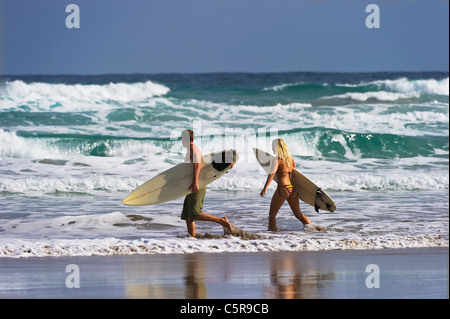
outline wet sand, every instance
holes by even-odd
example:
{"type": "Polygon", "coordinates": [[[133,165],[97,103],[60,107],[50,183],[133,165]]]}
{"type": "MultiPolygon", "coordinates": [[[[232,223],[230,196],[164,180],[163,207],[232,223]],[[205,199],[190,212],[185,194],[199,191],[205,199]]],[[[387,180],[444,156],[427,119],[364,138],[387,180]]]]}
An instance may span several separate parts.
{"type": "Polygon", "coordinates": [[[221,253],[203,253],[172,255],[139,255],[76,257],[0,258],[0,298],[140,298],[163,299],[308,299],[373,298],[449,298],[448,264],[449,248],[437,248],[386,249],[382,250],[343,250],[308,252],[221,253]]]}

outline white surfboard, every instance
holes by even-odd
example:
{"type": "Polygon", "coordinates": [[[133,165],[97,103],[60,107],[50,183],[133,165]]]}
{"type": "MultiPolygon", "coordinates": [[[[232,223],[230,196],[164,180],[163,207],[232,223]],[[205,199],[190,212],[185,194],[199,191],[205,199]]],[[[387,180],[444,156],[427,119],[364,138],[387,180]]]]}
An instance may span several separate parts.
{"type": "MultiPolygon", "coordinates": [[[[135,206],[153,205],[173,200],[185,196],[192,191],[187,188],[191,185],[193,177],[193,163],[182,163],[165,171],[146,182],[131,193],[122,201],[123,204],[135,206]]],[[[236,150],[223,150],[225,151],[215,152],[202,156],[201,168],[198,179],[199,188],[202,188],[216,180],[222,176],[230,170],[239,158],[238,154],[236,150]]]]}
{"type": "MultiPolygon", "coordinates": [[[[337,206],[328,194],[319,187],[296,169],[294,168],[291,180],[297,191],[299,198],[306,203],[314,207],[317,213],[320,209],[332,212],[337,210],[337,206]]],[[[269,174],[271,173],[275,157],[268,153],[257,148],[253,148],[254,153],[258,161],[264,170],[269,174]]],[[[277,178],[274,178],[275,183],[277,178]]]]}

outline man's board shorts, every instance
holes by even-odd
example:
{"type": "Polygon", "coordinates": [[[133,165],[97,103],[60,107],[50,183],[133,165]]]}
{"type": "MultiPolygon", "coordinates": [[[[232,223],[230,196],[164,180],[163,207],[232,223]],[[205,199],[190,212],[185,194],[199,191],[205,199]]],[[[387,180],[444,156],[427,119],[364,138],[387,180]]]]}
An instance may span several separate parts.
{"type": "Polygon", "coordinates": [[[204,187],[200,189],[195,193],[191,193],[187,195],[186,195],[183,206],[183,210],[181,215],[181,219],[183,220],[187,220],[194,221],[199,215],[202,211],[203,207],[203,203],[206,192],[206,187],[204,187]]]}

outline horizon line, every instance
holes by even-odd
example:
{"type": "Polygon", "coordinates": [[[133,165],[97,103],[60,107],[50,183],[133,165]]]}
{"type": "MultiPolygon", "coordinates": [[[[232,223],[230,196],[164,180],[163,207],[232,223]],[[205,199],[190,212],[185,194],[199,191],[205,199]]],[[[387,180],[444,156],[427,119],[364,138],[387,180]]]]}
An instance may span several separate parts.
{"type": "Polygon", "coordinates": [[[261,74],[286,74],[303,73],[326,74],[370,74],[393,73],[449,73],[449,70],[444,71],[438,70],[407,71],[388,71],[383,71],[221,71],[199,72],[162,72],[136,73],[132,72],[128,73],[118,73],[114,72],[110,73],[30,73],[4,74],[0,73],[0,78],[10,76],[106,76],[129,75],[201,75],[224,74],[252,74],[256,75],[261,74]]]}

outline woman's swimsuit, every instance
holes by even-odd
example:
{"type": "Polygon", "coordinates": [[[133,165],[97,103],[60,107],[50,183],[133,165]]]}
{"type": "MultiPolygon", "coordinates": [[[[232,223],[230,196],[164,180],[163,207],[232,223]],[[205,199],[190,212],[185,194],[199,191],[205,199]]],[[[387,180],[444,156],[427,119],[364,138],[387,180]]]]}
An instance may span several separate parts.
{"type": "Polygon", "coordinates": [[[291,184],[287,185],[283,185],[283,186],[289,193],[289,195],[293,195],[291,194],[293,193],[295,189],[293,185],[291,184]]]}
{"type": "MultiPolygon", "coordinates": [[[[289,197],[292,195],[295,190],[295,188],[292,184],[288,184],[286,185],[282,185],[284,186],[279,185],[278,187],[283,187],[288,191],[289,195],[289,197]]],[[[286,174],[290,175],[290,180],[292,177],[292,172],[282,172],[281,174],[280,172],[280,176],[282,174],[286,174]]],[[[281,196],[281,192],[279,188],[279,190],[281,196]]]]}

